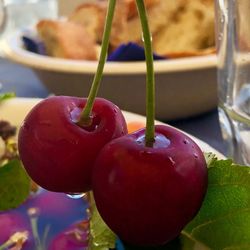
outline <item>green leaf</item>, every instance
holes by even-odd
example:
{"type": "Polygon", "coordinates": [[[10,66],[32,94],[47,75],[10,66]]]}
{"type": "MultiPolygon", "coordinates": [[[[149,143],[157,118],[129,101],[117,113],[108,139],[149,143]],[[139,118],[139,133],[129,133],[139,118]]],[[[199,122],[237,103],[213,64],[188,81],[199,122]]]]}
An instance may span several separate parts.
{"type": "Polygon", "coordinates": [[[95,205],[94,199],[92,193],[90,195],[91,212],[90,229],[90,241],[89,250],[106,250],[115,248],[115,244],[116,238],[115,234],[111,231],[102,219],[95,205]]]}
{"type": "Polygon", "coordinates": [[[2,210],[6,210],[18,207],[21,204],[26,200],[29,195],[30,191],[30,180],[23,167],[20,161],[18,160],[12,160],[0,168],[0,211],[2,210]]]}
{"type": "Polygon", "coordinates": [[[8,99],[15,97],[17,95],[13,92],[7,92],[9,93],[4,93],[0,95],[0,102],[1,102],[8,99]]]}
{"type": "Polygon", "coordinates": [[[208,171],[209,177],[208,190],[203,204],[198,214],[185,228],[177,239],[169,243],[164,246],[152,248],[141,248],[125,245],[120,249],[131,250],[204,250],[212,249],[215,250],[250,250],[250,167],[236,165],[232,163],[232,160],[217,160],[215,155],[211,154],[207,154],[205,155],[208,165],[208,171]]]}
{"type": "Polygon", "coordinates": [[[250,249],[250,168],[246,166],[241,166],[233,164],[231,160],[219,160],[210,162],[209,171],[209,181],[207,194],[201,209],[195,218],[183,231],[181,238],[182,246],[189,244],[189,248],[182,247],[182,249],[196,249],[198,244],[201,247],[197,249],[231,249],[250,249]]]}

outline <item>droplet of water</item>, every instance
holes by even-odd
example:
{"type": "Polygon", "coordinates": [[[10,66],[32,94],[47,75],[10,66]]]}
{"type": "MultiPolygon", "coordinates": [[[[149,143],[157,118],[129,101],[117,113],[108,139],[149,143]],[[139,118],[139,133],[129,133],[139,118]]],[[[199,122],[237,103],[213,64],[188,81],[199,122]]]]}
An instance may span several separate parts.
{"type": "Polygon", "coordinates": [[[75,199],[80,199],[84,197],[85,196],[87,195],[84,193],[69,193],[66,195],[70,198],[75,199]]]}
{"type": "Polygon", "coordinates": [[[195,153],[194,152],[194,156],[197,160],[198,159],[198,155],[195,153]]]}
{"type": "Polygon", "coordinates": [[[168,158],[172,164],[173,168],[176,164],[176,162],[174,161],[172,157],[168,157],[168,158]]]}

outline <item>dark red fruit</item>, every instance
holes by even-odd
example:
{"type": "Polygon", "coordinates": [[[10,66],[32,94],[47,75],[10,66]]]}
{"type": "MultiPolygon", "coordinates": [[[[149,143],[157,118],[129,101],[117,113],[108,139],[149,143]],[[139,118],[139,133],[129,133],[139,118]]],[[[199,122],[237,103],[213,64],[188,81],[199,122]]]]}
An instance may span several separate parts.
{"type": "Polygon", "coordinates": [[[195,142],[183,133],[171,127],[161,125],[156,127],[155,141],[153,147],[145,147],[145,130],[143,129],[112,141],[103,148],[98,157],[93,172],[92,180],[94,196],[98,210],[106,223],[121,239],[130,244],[141,246],[152,246],[164,244],[178,236],[183,228],[197,213],[202,203],[207,187],[207,169],[205,160],[202,152],[195,142]]]}
{"type": "Polygon", "coordinates": [[[96,98],[92,113],[92,124],[87,127],[79,127],[76,122],[86,102],[85,98],[58,96],[48,98],[42,101],[32,109],[25,119],[23,124],[20,129],[18,140],[18,147],[21,159],[28,173],[37,184],[48,190],[57,192],[76,193],[85,192],[91,189],[91,177],[92,167],[97,156],[104,145],[113,139],[121,136],[127,134],[127,129],[124,117],[118,107],[109,101],[100,98],[96,98]]]}

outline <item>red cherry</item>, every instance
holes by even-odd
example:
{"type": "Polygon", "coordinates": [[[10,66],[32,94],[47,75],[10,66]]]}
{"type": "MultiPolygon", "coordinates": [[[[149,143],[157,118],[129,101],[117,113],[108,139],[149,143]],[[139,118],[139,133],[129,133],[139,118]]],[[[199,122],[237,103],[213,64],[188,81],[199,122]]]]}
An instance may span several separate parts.
{"type": "Polygon", "coordinates": [[[207,169],[205,160],[202,152],[195,142],[183,133],[171,127],[160,125],[156,126],[155,141],[152,147],[145,147],[145,129],[141,130],[114,140],[105,146],[98,156],[93,172],[92,180],[94,196],[98,210],[106,223],[121,239],[130,244],[141,246],[149,246],[162,245],[178,236],[183,228],[197,213],[202,203],[207,187],[207,169]]]}
{"type": "Polygon", "coordinates": [[[21,159],[30,177],[39,185],[48,190],[57,192],[76,193],[85,192],[91,189],[91,177],[92,167],[96,158],[103,146],[111,140],[127,133],[127,129],[124,117],[118,107],[109,101],[98,97],[95,101],[92,112],[92,124],[87,127],[80,127],[76,122],[86,102],[85,98],[58,96],[48,98],[42,101],[32,109],[25,119],[23,124],[20,129],[18,140],[18,147],[21,159]]]}

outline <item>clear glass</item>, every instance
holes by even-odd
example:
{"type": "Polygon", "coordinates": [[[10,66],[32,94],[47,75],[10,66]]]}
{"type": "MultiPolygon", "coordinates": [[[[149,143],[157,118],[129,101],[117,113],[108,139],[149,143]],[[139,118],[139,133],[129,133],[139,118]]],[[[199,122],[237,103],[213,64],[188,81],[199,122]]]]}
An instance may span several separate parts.
{"type": "MultiPolygon", "coordinates": [[[[0,0],[0,40],[1,38],[1,37],[4,31],[6,24],[6,10],[5,5],[3,0],[0,0]]],[[[2,83],[1,82],[0,80],[0,93],[3,87],[2,83]]],[[[0,57],[1,55],[1,48],[0,50],[0,57]]]]}
{"type": "Polygon", "coordinates": [[[1,34],[4,29],[6,22],[6,12],[5,5],[3,0],[0,0],[0,32],[1,34]]]}
{"type": "Polygon", "coordinates": [[[5,29],[3,35],[7,36],[16,31],[22,31],[26,29],[30,28],[36,24],[40,19],[47,18],[56,18],[58,14],[57,0],[4,0],[7,18],[5,29]]]}
{"type": "Polygon", "coordinates": [[[216,0],[216,20],[218,63],[218,85],[219,113],[220,123],[223,137],[227,143],[227,156],[232,157],[237,163],[250,165],[250,0],[216,0]]]}

